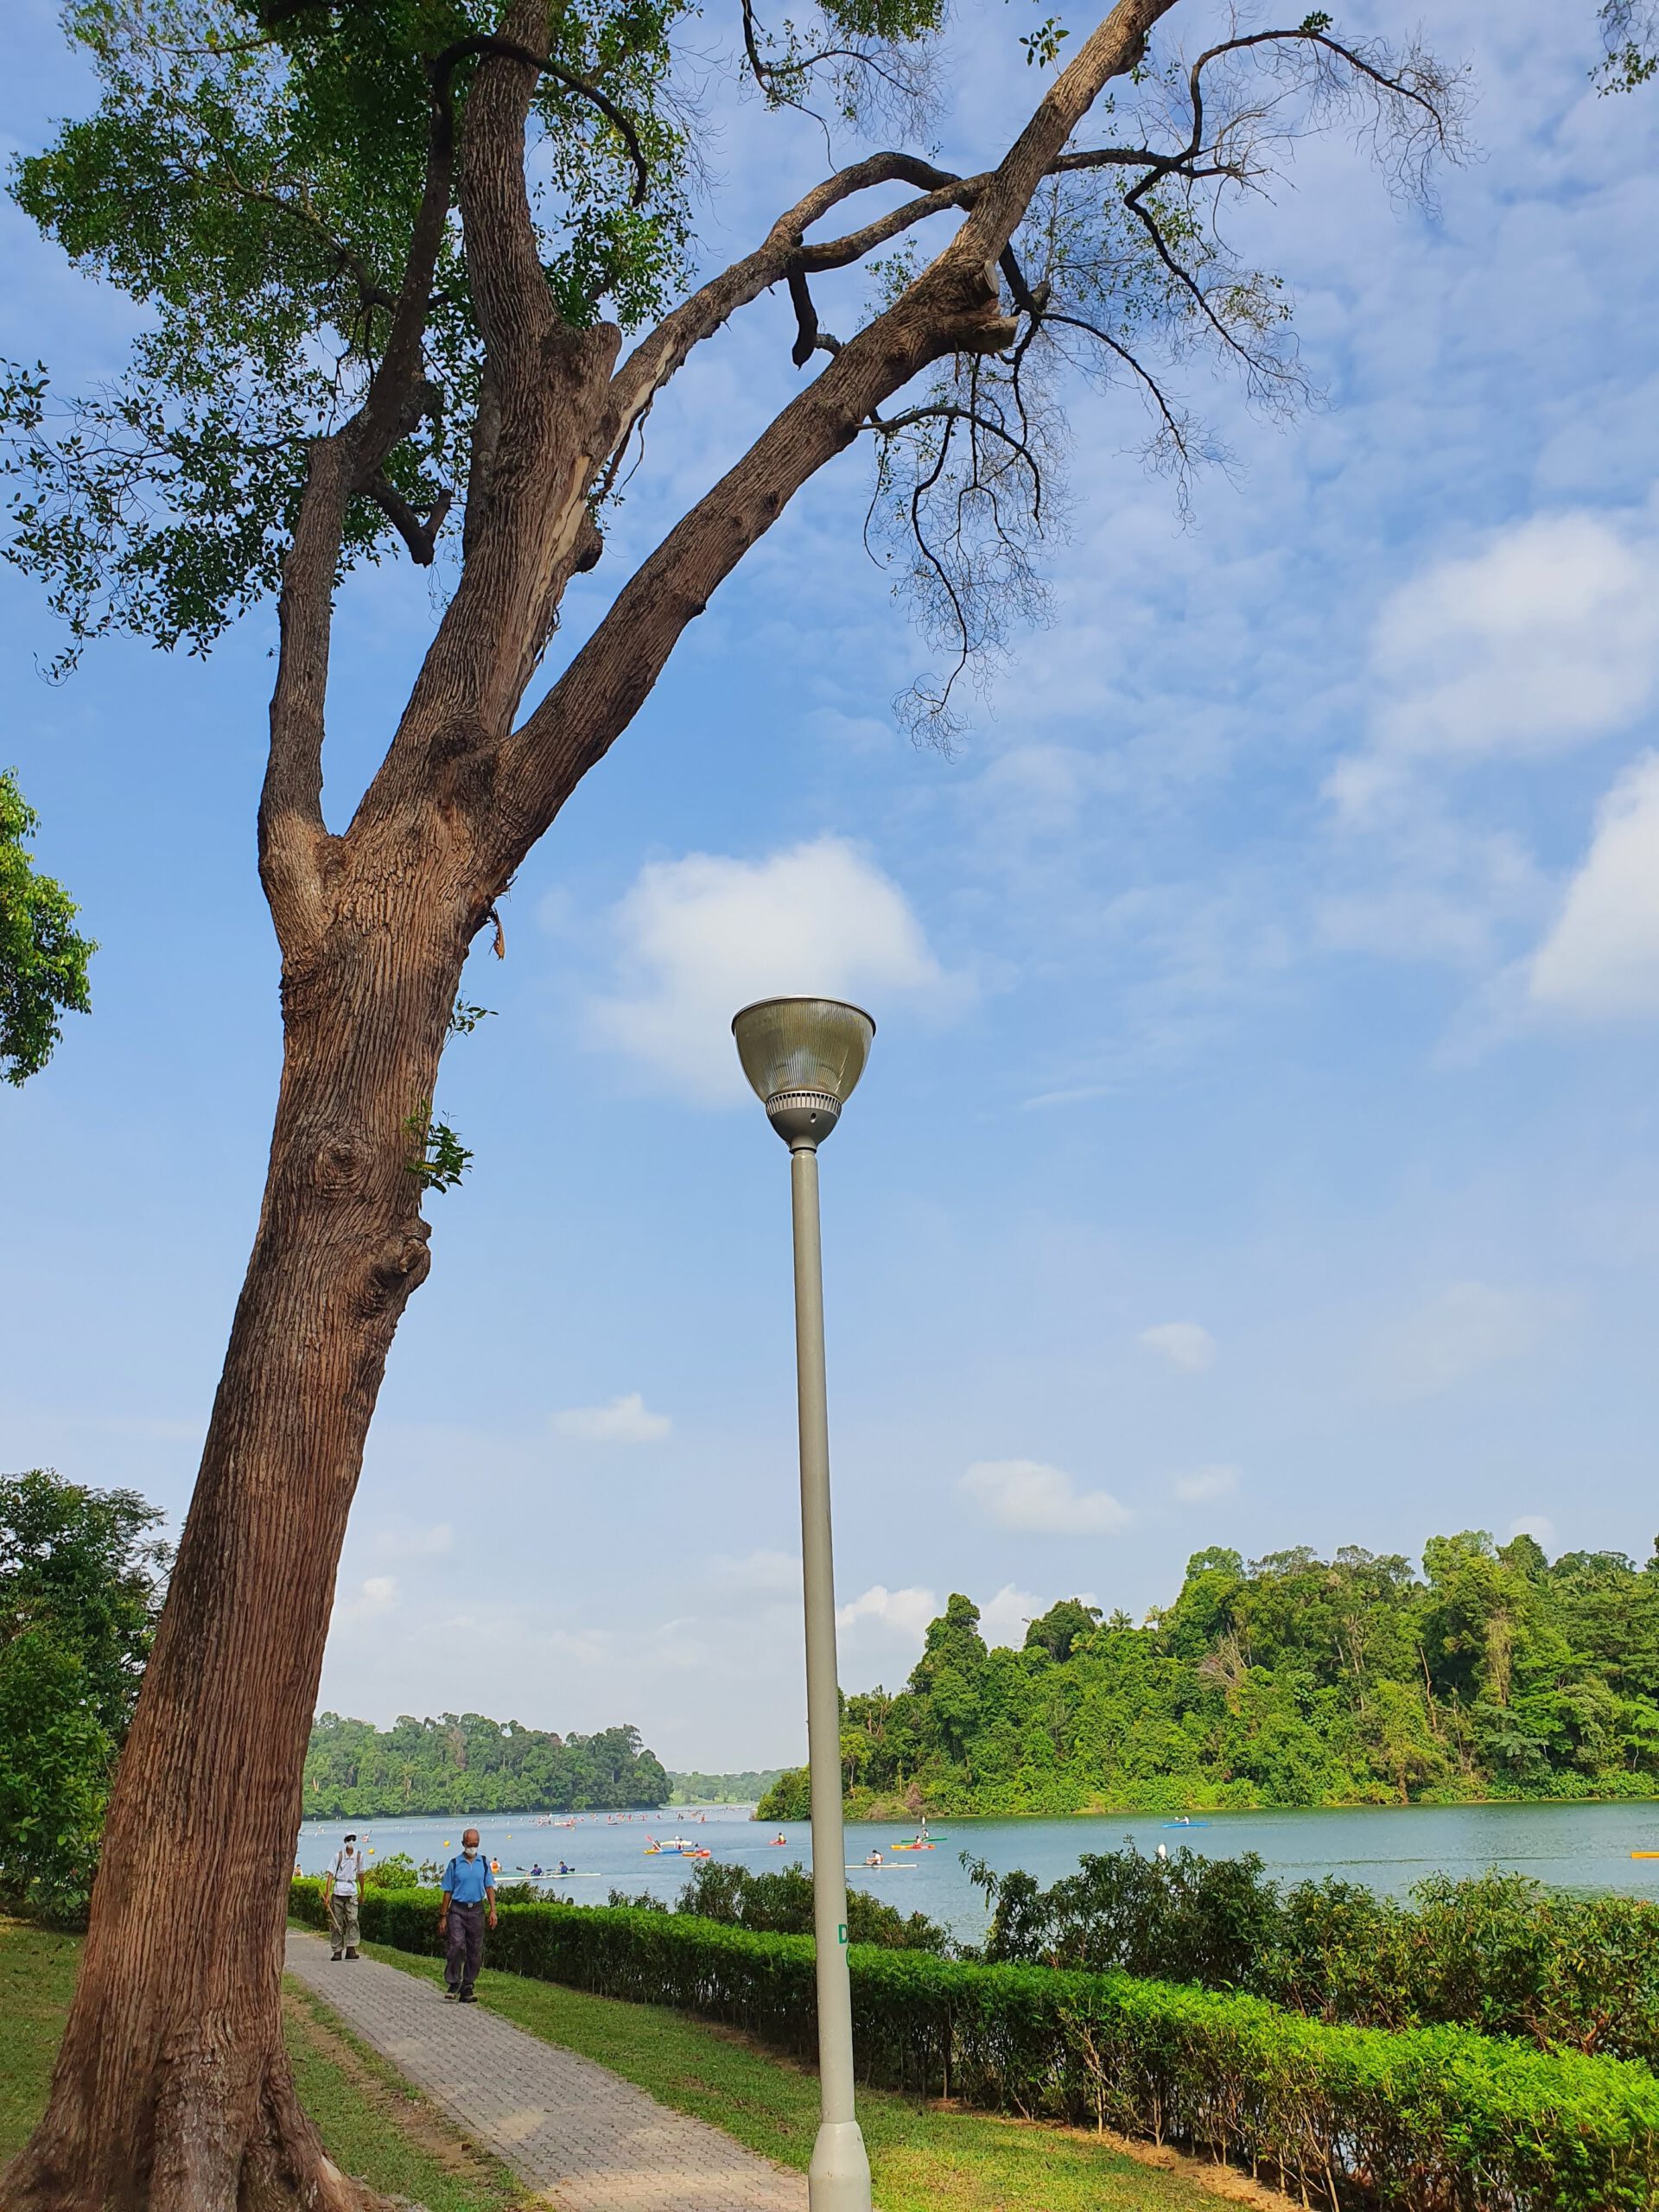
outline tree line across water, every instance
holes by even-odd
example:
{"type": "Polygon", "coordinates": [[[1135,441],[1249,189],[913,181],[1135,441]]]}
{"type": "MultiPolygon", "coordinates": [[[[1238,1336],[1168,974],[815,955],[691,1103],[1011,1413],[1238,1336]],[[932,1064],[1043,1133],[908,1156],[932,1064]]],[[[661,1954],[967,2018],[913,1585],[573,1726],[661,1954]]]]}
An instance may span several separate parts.
{"type": "Polygon", "coordinates": [[[304,1808],[307,1819],[655,1807],[668,1802],[671,1778],[633,1726],[622,1725],[587,1735],[538,1730],[471,1713],[420,1719],[401,1716],[389,1730],[325,1712],[314,1724],[304,1769],[304,1808]]]}
{"type": "MultiPolygon", "coordinates": [[[[847,1698],[841,1747],[850,1813],[1069,1813],[1095,1809],[1165,1810],[1543,1797],[1659,1797],[1659,1548],[1643,1567],[1618,1552],[1567,1552],[1554,1560],[1526,1534],[1500,1546],[1480,1531],[1430,1539],[1419,1573],[1407,1559],[1344,1547],[1328,1560],[1300,1548],[1250,1561],[1219,1547],[1193,1555],[1177,1599],[1141,1622],[1068,1599],[1030,1623],[1021,1649],[987,1649],[975,1605],[957,1594],[927,1630],[925,1651],[903,1689],[847,1698]]],[[[763,1819],[804,1817],[810,1802],[805,1770],[787,1774],[760,1803],[763,1819]]]]}

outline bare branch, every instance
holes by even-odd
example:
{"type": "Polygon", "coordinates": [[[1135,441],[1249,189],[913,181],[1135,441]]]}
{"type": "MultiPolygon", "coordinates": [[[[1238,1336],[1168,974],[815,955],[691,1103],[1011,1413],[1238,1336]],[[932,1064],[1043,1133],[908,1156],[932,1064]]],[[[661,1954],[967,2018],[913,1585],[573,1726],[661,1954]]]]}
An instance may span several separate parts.
{"type": "Polygon", "coordinates": [[[787,276],[791,264],[800,260],[804,232],[847,198],[889,181],[933,186],[948,175],[916,156],[893,150],[871,156],[823,181],[776,219],[760,246],[693,292],[633,348],[613,379],[612,397],[616,411],[616,446],[625,445],[639,415],[683,364],[696,346],[718,331],[732,315],[787,276]]]}
{"type": "Polygon", "coordinates": [[[916,52],[874,33],[856,44],[798,47],[793,22],[785,23],[788,42],[780,60],[770,59],[763,48],[772,35],[760,22],[752,0],[740,0],[744,54],[755,81],[772,106],[793,108],[819,123],[829,140],[829,128],[804,97],[817,74],[827,70],[837,82],[843,111],[867,121],[871,109],[885,107],[908,127],[918,131],[925,119],[929,78],[925,61],[916,52]]]}
{"type": "MultiPolygon", "coordinates": [[[[780,279],[849,266],[934,214],[972,207],[995,172],[963,179],[912,155],[889,149],[868,157],[825,180],[777,219],[760,246],[698,289],[636,346],[619,370],[613,391],[618,408],[618,442],[625,442],[641,408],[676,374],[695,347],[780,279]],[[804,232],[849,198],[892,181],[924,187],[922,195],[844,238],[817,244],[804,243],[804,232]]],[[[1052,162],[1050,174],[1067,174],[1109,167],[1140,166],[1162,158],[1146,149],[1105,148],[1063,152],[1052,162]]]]}
{"type": "Polygon", "coordinates": [[[447,489],[442,492],[424,518],[382,474],[376,474],[365,487],[402,537],[412,558],[418,565],[429,566],[435,556],[436,539],[453,502],[453,493],[447,489]]]}

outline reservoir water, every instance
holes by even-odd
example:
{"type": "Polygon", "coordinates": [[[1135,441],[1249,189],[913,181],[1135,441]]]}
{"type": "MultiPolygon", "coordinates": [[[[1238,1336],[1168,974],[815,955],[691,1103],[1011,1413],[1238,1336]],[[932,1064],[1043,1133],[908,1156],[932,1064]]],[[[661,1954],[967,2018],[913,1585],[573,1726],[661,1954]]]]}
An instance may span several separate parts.
{"type": "MultiPolygon", "coordinates": [[[[1109,1815],[1061,1819],[941,1819],[933,1851],[892,1854],[914,1831],[904,1822],[854,1823],[847,1828],[849,1883],[974,1937],[984,1926],[983,1901],[960,1863],[964,1850],[1001,1872],[1023,1867],[1046,1885],[1076,1870],[1080,1853],[1110,1850],[1129,1837],[1147,1854],[1160,1844],[1223,1857],[1254,1850],[1284,1884],[1333,1875],[1402,1897],[1429,1872],[1471,1875],[1498,1866],[1569,1890],[1611,1890],[1659,1898],[1659,1859],[1631,1859],[1632,1851],[1659,1850],[1659,1802],[1368,1808],[1209,1815],[1207,1825],[1177,1829],[1160,1815],[1109,1815]],[[889,1862],[881,1871],[858,1865],[874,1848],[889,1862]]],[[[378,1857],[403,1851],[419,1862],[447,1859],[469,1824],[480,1827],[486,1853],[499,1859],[503,1882],[568,1863],[571,1875],[543,1878],[543,1892],[579,1903],[604,1904],[612,1887],[672,1900],[693,1869],[680,1856],[649,1856],[647,1841],[683,1835],[708,1847],[715,1859],[754,1868],[811,1863],[810,1832],[804,1823],[754,1824],[747,1808],[722,1807],[648,1814],[560,1815],[560,1826],[540,1826],[527,1814],[306,1823],[296,1854],[305,1873],[321,1872],[350,1827],[378,1857]]]]}

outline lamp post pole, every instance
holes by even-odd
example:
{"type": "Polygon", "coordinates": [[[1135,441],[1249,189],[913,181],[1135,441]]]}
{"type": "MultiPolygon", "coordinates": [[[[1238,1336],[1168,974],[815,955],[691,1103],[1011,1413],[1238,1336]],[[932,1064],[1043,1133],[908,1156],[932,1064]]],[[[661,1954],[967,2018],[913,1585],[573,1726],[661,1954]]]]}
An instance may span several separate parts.
{"type": "Polygon", "coordinates": [[[789,998],[744,1008],[733,1023],[744,1069],[791,1155],[800,1484],[821,2119],[808,2174],[810,2212],[871,2212],[871,2172],[855,2110],[846,1897],[817,1162],[817,1145],[835,1128],[842,1106],[861,1073],[875,1025],[861,1010],[832,1001],[789,998]]]}
{"type": "Polygon", "coordinates": [[[791,1166],[794,1254],[801,1510],[821,2103],[821,2122],[808,2175],[810,2212],[868,2212],[872,2197],[869,2168],[855,2106],[850,1988],[846,1948],[846,1895],[817,1168],[817,1145],[804,1141],[791,1145],[791,1166]]]}

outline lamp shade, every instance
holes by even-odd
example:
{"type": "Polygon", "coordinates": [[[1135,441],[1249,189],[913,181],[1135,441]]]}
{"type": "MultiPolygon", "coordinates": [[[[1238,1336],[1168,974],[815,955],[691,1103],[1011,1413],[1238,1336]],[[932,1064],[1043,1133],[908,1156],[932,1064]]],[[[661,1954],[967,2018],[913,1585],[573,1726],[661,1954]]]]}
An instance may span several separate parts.
{"type": "Polygon", "coordinates": [[[833,1118],[855,1086],[863,1071],[875,1030],[874,1018],[859,1007],[842,1002],[817,997],[785,997],[757,1002],[742,1009],[734,1019],[733,1029],[742,1068],[757,1096],[767,1104],[785,1095],[810,1094],[823,1099],[833,1118]]]}

